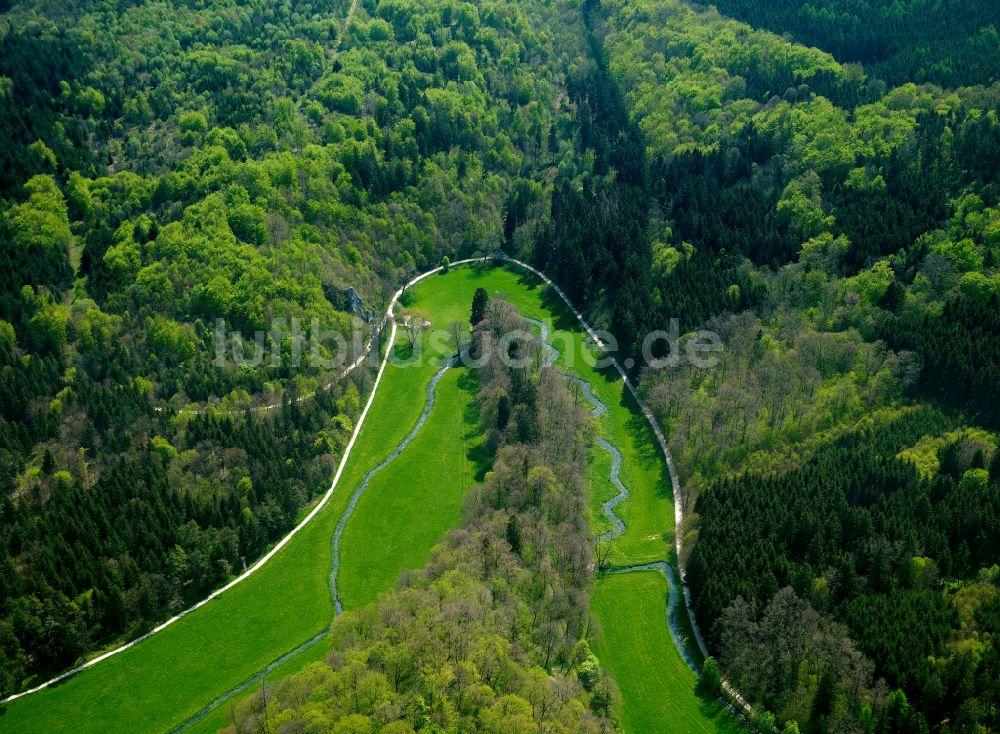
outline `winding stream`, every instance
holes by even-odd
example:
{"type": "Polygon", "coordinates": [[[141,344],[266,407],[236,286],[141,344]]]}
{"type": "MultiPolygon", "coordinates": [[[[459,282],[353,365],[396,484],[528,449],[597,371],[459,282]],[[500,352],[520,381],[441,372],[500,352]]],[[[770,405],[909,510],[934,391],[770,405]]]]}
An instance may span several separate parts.
{"type": "MultiPolygon", "coordinates": [[[[420,416],[412,429],[384,460],[366,473],[353,493],[336,527],[332,540],[333,557],[329,579],[329,589],[335,608],[335,617],[344,612],[337,583],[341,562],[341,540],[348,522],[373,478],[399,457],[418,434],[429,417],[435,401],[436,389],[444,374],[459,361],[455,356],[436,372],[427,387],[427,398],[420,416]]],[[[670,564],[662,561],[619,568],[599,569],[601,573],[620,574],[645,571],[660,571],[667,581],[669,593],[666,614],[666,622],[675,646],[686,664],[697,673],[698,668],[684,641],[678,606],[681,602],[680,585],[676,572],[670,564]]],[[[620,476],[623,459],[621,452],[603,437],[597,436],[594,442],[612,457],[610,480],[619,493],[602,504],[602,511],[613,527],[598,538],[596,542],[605,543],[621,537],[626,531],[625,522],[615,513],[615,508],[631,495],[620,476]]],[[[330,631],[328,627],[317,635],[271,662],[260,671],[214,700],[203,709],[175,729],[175,733],[189,729],[221,705],[258,683],[272,670],[322,641],[330,631]]],[[[588,414],[596,418],[606,415],[610,409],[594,393],[591,383],[577,376],[563,374],[561,378],[580,387],[581,393],[593,407],[588,414]]],[[[549,342],[550,329],[547,322],[523,316],[525,321],[537,327],[545,353],[544,366],[552,366],[557,361],[560,351],[549,342]]]]}
{"type": "Polygon", "coordinates": [[[598,437],[595,442],[610,454],[612,458],[612,465],[610,473],[611,482],[619,489],[619,494],[603,503],[602,510],[613,526],[612,530],[607,531],[598,538],[598,542],[605,543],[616,539],[624,534],[626,529],[624,521],[613,511],[619,504],[629,497],[629,492],[620,478],[620,471],[623,460],[621,452],[602,437],[598,437]]]}
{"type": "MultiPolygon", "coordinates": [[[[680,582],[675,570],[668,562],[662,561],[625,567],[599,569],[601,573],[621,574],[645,571],[660,571],[667,581],[669,592],[666,613],[666,622],[675,646],[685,663],[697,674],[700,669],[684,641],[679,607],[681,603],[680,582]]],[[[615,512],[615,508],[631,495],[619,476],[624,458],[620,451],[603,437],[597,436],[594,442],[612,456],[610,479],[620,493],[602,504],[602,511],[614,527],[597,538],[597,543],[607,543],[620,537],[627,531],[624,522],[615,512]]],[[[576,376],[563,375],[563,379],[581,386],[583,394],[593,406],[590,415],[599,417],[608,413],[608,408],[593,392],[591,383],[576,376]]],[[[537,319],[523,317],[526,321],[538,327],[541,334],[540,338],[546,351],[546,366],[552,366],[560,353],[549,341],[549,328],[547,323],[537,319]]]]}
{"type": "Polygon", "coordinates": [[[590,383],[576,376],[562,375],[563,379],[576,384],[580,386],[583,394],[590,403],[594,406],[589,414],[595,417],[600,417],[608,412],[607,406],[597,398],[592,391],[592,387],[590,383]]]}
{"type": "MultiPolygon", "coordinates": [[[[598,542],[607,542],[622,536],[626,529],[623,520],[613,511],[619,504],[629,497],[629,492],[619,477],[623,458],[619,450],[602,437],[597,437],[595,443],[610,454],[612,461],[610,479],[619,492],[616,496],[603,503],[602,508],[605,515],[612,524],[613,528],[600,536],[598,542]]],[[[578,377],[564,374],[562,378],[579,386],[584,396],[593,406],[590,415],[598,418],[608,413],[608,407],[593,393],[591,383],[578,377]]],[[[546,351],[546,366],[552,366],[558,358],[559,352],[548,340],[549,334],[549,324],[537,319],[522,317],[528,322],[538,327],[541,333],[540,339],[546,351]]]]}
{"type": "MultiPolygon", "coordinates": [[[[341,556],[340,543],[348,522],[373,477],[382,471],[397,458],[415,438],[429,417],[435,401],[437,386],[447,370],[457,363],[458,357],[450,360],[435,373],[427,388],[427,398],[421,414],[410,433],[403,439],[383,461],[366,473],[353,493],[336,527],[332,540],[333,559],[329,579],[329,588],[337,617],[344,612],[337,585],[341,556]]],[[[271,671],[322,641],[330,631],[329,625],[316,636],[278,657],[252,676],[215,699],[204,708],[173,730],[173,734],[186,730],[202,720],[218,707],[262,680],[271,671]]]]}
{"type": "MultiPolygon", "coordinates": [[[[428,384],[426,401],[421,414],[411,431],[382,462],[367,472],[353,493],[338,523],[332,539],[333,560],[329,577],[329,589],[335,608],[335,617],[344,612],[336,582],[341,562],[340,543],[348,522],[373,478],[395,460],[417,436],[429,417],[435,401],[436,389],[444,374],[459,361],[456,356],[441,367],[428,384]]],[[[697,673],[699,668],[684,643],[678,606],[681,602],[680,585],[676,572],[670,564],[662,561],[620,568],[599,569],[601,573],[620,574],[645,571],[660,571],[667,581],[669,592],[666,615],[666,622],[675,646],[686,664],[697,673]]],[[[624,459],[621,452],[603,437],[597,436],[594,441],[613,458],[609,478],[619,493],[602,504],[602,511],[613,527],[596,540],[600,543],[610,542],[622,536],[626,530],[625,522],[615,513],[615,508],[631,495],[619,476],[624,459]]],[[[214,700],[207,706],[175,729],[175,733],[188,729],[221,705],[259,682],[272,670],[322,641],[329,632],[328,627],[316,636],[279,657],[253,676],[214,700]]],[[[594,394],[591,383],[577,376],[563,374],[562,378],[579,386],[582,394],[593,407],[589,414],[597,419],[608,413],[608,407],[594,394]]],[[[553,366],[559,355],[558,349],[549,343],[550,326],[542,320],[524,317],[525,321],[539,328],[541,342],[545,350],[544,366],[553,366]]]]}
{"type": "Polygon", "coordinates": [[[421,415],[411,431],[382,462],[365,474],[362,480],[351,496],[350,500],[337,526],[332,540],[333,560],[329,580],[330,591],[335,607],[335,615],[338,616],[344,612],[337,585],[341,554],[340,543],[345,528],[357,505],[373,477],[384,469],[396,459],[415,438],[427,420],[434,405],[437,385],[448,369],[455,365],[457,361],[456,357],[448,361],[433,377],[427,388],[427,399],[421,415]]]}
{"type": "MultiPolygon", "coordinates": [[[[151,636],[162,631],[247,579],[266,564],[304,527],[323,509],[334,492],[377,391],[388,360],[387,353],[376,375],[374,384],[338,465],[330,486],[313,509],[266,553],[240,575],[191,606],[146,633],[35,686],[0,700],[0,704],[29,695],[70,677],[109,658],[132,648],[151,636]]],[[[694,617],[689,590],[684,581],[685,571],[682,563],[678,573],[667,563],[601,570],[611,573],[625,573],[644,570],[658,570],[665,574],[670,589],[667,617],[676,646],[688,664],[695,668],[675,629],[676,604],[683,598],[694,639],[703,655],[709,654],[694,617]]],[[[505,254],[468,258],[451,263],[451,267],[482,262],[502,262],[532,274],[555,293],[579,322],[590,340],[600,348],[604,347],[603,342],[562,290],[543,272],[522,261],[505,254]]],[[[679,482],[665,437],[649,408],[645,405],[620,364],[612,358],[612,363],[641,409],[662,451],[670,474],[676,525],[680,527],[683,517],[679,482]]],[[[175,731],[187,729],[235,694],[245,690],[277,666],[321,641],[329,630],[325,630],[318,635],[276,658],[259,673],[235,687],[179,726],[175,731]]],[[[415,276],[395,292],[378,328],[360,356],[340,374],[343,378],[364,361],[375,347],[381,327],[391,326],[390,344],[395,341],[397,326],[391,317],[393,309],[406,289],[445,269],[442,265],[415,276]]],[[[613,510],[628,496],[627,490],[616,476],[615,467],[620,471],[621,457],[614,461],[614,446],[599,444],[613,455],[612,480],[619,488],[619,495],[602,505],[602,510],[615,527],[602,537],[617,538],[624,533],[625,525],[613,510]]],[[[747,724],[746,714],[753,713],[750,705],[725,679],[722,684],[724,696],[719,699],[739,718],[747,724]]],[[[607,409],[592,393],[590,384],[573,376],[563,376],[567,380],[577,382],[594,407],[591,415],[602,416],[607,409]]],[[[541,322],[530,320],[544,328],[543,341],[549,354],[548,365],[558,357],[558,350],[547,342],[548,330],[541,322]]],[[[280,403],[237,411],[243,413],[275,409],[280,403]]],[[[680,536],[675,537],[676,550],[680,554],[680,536]]],[[[308,399],[311,394],[298,399],[308,399]]]]}

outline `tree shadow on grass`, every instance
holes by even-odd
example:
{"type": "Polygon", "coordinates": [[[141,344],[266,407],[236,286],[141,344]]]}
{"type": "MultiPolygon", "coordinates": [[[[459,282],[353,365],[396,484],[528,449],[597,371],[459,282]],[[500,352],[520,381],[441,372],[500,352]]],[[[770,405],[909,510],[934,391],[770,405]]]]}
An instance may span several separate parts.
{"type": "Polygon", "coordinates": [[[700,691],[696,691],[700,710],[705,718],[713,723],[718,734],[747,734],[748,730],[742,723],[719,699],[700,691]]]}
{"type": "MultiPolygon", "coordinates": [[[[557,330],[570,331],[582,331],[583,327],[558,294],[551,288],[545,286],[540,296],[541,303],[553,316],[553,328],[557,330]]],[[[543,285],[536,277],[530,274],[526,274],[521,281],[525,286],[533,290],[543,285]]]]}
{"type": "Polygon", "coordinates": [[[518,277],[518,284],[531,291],[544,287],[547,291],[551,291],[536,275],[517,266],[508,263],[504,267],[509,271],[515,273],[518,277]]]}
{"type": "Polygon", "coordinates": [[[462,371],[457,382],[459,389],[468,396],[465,404],[463,416],[464,422],[468,429],[462,436],[469,448],[466,455],[473,467],[473,478],[477,483],[483,481],[492,463],[492,454],[485,445],[483,441],[475,441],[485,433],[481,427],[479,407],[476,400],[480,387],[479,381],[473,371],[461,367],[462,371]]]}
{"type": "MultiPolygon", "coordinates": [[[[542,283],[537,277],[526,271],[512,264],[497,260],[487,259],[487,260],[469,264],[464,267],[465,272],[473,274],[471,280],[479,280],[484,279],[497,269],[503,269],[520,276],[519,283],[530,289],[538,286],[542,283]]],[[[447,275],[450,271],[446,272],[442,271],[439,275],[447,275]]]]}
{"type": "Polygon", "coordinates": [[[403,341],[395,344],[392,347],[392,360],[398,363],[404,363],[411,359],[415,354],[415,347],[407,341],[403,341]]]}
{"type": "Polygon", "coordinates": [[[469,269],[475,275],[477,279],[484,278],[497,269],[506,269],[505,264],[500,261],[496,261],[488,259],[472,265],[469,269]]]}
{"type": "MultiPolygon", "coordinates": [[[[44,690],[53,690],[67,684],[79,675],[82,671],[77,670],[66,675],[62,678],[49,684],[44,690]]],[[[36,674],[28,679],[19,690],[24,690],[38,684],[45,679],[44,674],[36,674]]],[[[0,721],[7,715],[10,704],[9,700],[8,702],[0,703],[0,721]]],[[[50,671],[49,675],[56,675],[59,671],[50,671]]],[[[16,691],[9,691],[1,695],[8,695],[16,691]]]]}
{"type": "MultiPolygon", "coordinates": [[[[658,475],[657,490],[657,496],[673,498],[672,483],[666,461],[660,446],[645,416],[640,412],[631,412],[627,421],[626,427],[631,435],[638,438],[636,442],[640,462],[645,467],[655,467],[658,475]]],[[[634,399],[629,395],[627,400],[635,405],[634,399]]]]}

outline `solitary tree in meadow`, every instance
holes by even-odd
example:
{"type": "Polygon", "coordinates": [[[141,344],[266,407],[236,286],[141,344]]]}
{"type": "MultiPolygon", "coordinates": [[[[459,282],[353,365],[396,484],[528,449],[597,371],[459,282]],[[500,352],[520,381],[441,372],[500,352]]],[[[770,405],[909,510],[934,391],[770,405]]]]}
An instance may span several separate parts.
{"type": "Polygon", "coordinates": [[[472,304],[470,321],[473,327],[482,321],[485,316],[487,308],[489,304],[489,297],[485,289],[481,287],[475,291],[472,304]]]}

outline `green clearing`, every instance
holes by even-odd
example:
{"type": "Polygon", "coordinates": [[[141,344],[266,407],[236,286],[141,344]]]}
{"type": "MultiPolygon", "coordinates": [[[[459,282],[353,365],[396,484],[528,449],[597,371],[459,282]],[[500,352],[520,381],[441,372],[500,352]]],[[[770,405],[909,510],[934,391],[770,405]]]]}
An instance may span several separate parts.
{"type": "MultiPolygon", "coordinates": [[[[595,652],[618,682],[623,698],[622,724],[626,734],[645,734],[649,732],[744,732],[743,726],[715,700],[701,698],[695,691],[696,678],[676,648],[666,620],[669,589],[666,579],[657,571],[603,575],[596,581],[591,606],[605,633],[595,644],[595,652]]],[[[626,525],[626,532],[612,543],[606,566],[622,568],[671,559],[674,523],[673,502],[669,473],[655,436],[617,371],[612,368],[599,369],[574,316],[553,293],[546,291],[542,311],[535,311],[536,299],[523,299],[519,291],[509,299],[527,315],[538,319],[554,313],[550,340],[559,351],[557,365],[590,383],[593,394],[609,408],[598,420],[599,433],[622,453],[621,479],[631,495],[614,510],[626,525]]],[[[591,450],[590,467],[592,532],[597,536],[612,528],[600,505],[618,492],[609,479],[611,456],[596,444],[591,450]]],[[[690,630],[690,623],[682,609],[681,630],[690,630]]]]}
{"type": "MultiPolygon", "coordinates": [[[[12,702],[0,716],[0,732],[97,732],[121,730],[164,731],[178,726],[213,699],[258,673],[264,665],[322,631],[334,613],[328,590],[333,530],[364,474],[378,463],[409,433],[425,405],[427,385],[450,349],[436,349],[430,333],[422,335],[426,358],[411,364],[390,362],[337,490],[326,507],[267,564],[247,580],[160,633],[58,685],[12,702]]],[[[475,383],[461,367],[450,370],[438,384],[436,402],[426,425],[398,459],[372,479],[342,537],[341,593],[346,608],[357,607],[390,588],[403,570],[422,566],[439,537],[458,521],[464,491],[484,470],[474,409],[475,383]]],[[[624,461],[620,476],[632,495],[616,509],[628,530],[613,546],[610,563],[622,566],[667,559],[673,523],[672,501],[666,468],[650,430],[619,376],[612,369],[596,369],[576,320],[557,297],[531,277],[503,268],[461,267],[426,279],[410,290],[408,307],[430,319],[433,330],[447,330],[452,321],[467,323],[472,294],[478,286],[509,300],[527,316],[551,321],[560,366],[590,382],[594,393],[610,410],[598,420],[600,433],[621,451],[624,461]]],[[[674,647],[664,619],[666,583],[656,574],[628,574],[598,581],[593,609],[606,630],[599,654],[618,679],[626,700],[626,715],[675,723],[634,684],[659,671],[671,671],[658,696],[685,702],[674,707],[710,727],[712,713],[692,694],[692,677],[674,647]],[[633,641],[635,628],[648,637],[639,651],[656,648],[655,657],[638,655],[633,641]],[[660,589],[651,591],[641,577],[659,577],[660,589]],[[630,673],[637,661],[644,673],[630,673]]],[[[600,502],[615,493],[607,478],[611,458],[595,446],[591,467],[595,528],[601,529],[600,502]]],[[[267,674],[270,681],[325,656],[326,640],[267,674]]],[[[222,705],[192,729],[208,732],[227,723],[229,706],[222,705]]],[[[394,348],[397,356],[410,352],[401,333],[394,348]]]]}
{"type": "Polygon", "coordinates": [[[654,732],[668,732],[672,734],[731,733],[744,732],[742,726],[715,700],[701,697],[695,692],[696,678],[678,654],[666,624],[668,588],[665,578],[656,570],[600,576],[595,585],[590,606],[603,626],[603,636],[594,642],[594,652],[615,678],[622,692],[621,726],[626,734],[646,734],[654,732]]]}
{"type": "MultiPolygon", "coordinates": [[[[486,472],[489,457],[482,452],[481,437],[474,400],[479,388],[475,378],[465,367],[457,366],[447,371],[437,386],[435,403],[428,420],[406,450],[392,463],[372,478],[341,538],[342,561],[338,582],[345,610],[362,606],[392,588],[403,571],[424,566],[435,543],[459,521],[461,505],[468,488],[486,472]]],[[[444,337],[453,321],[460,321],[467,330],[472,297],[477,287],[484,287],[491,295],[527,292],[519,275],[499,268],[463,267],[427,278],[409,290],[407,309],[428,318],[432,326],[421,336],[431,373],[454,352],[451,339],[444,337]]]]}
{"type": "MultiPolygon", "coordinates": [[[[611,368],[598,369],[578,321],[555,294],[514,272],[499,272],[484,285],[492,296],[499,293],[530,318],[550,321],[550,341],[559,351],[556,365],[590,383],[593,394],[608,407],[608,412],[597,420],[599,433],[622,453],[623,461],[620,476],[631,496],[615,509],[626,525],[626,533],[613,543],[607,565],[619,568],[671,559],[674,519],[671,487],[666,465],[652,431],[617,371],[611,368]]],[[[601,576],[595,585],[592,610],[604,629],[604,637],[596,643],[595,652],[619,683],[623,698],[622,723],[627,734],[646,734],[650,732],[743,732],[743,728],[716,700],[700,698],[695,691],[695,677],[675,646],[666,621],[668,587],[666,579],[656,571],[601,576]]],[[[618,493],[609,478],[611,459],[607,452],[595,444],[590,457],[592,531],[597,536],[612,526],[601,510],[601,503],[618,493]]],[[[435,296],[476,284],[481,276],[471,269],[437,279],[433,285],[435,296]]],[[[687,618],[681,620],[682,630],[690,627],[687,618]]]]}
{"type": "MultiPolygon", "coordinates": [[[[597,368],[597,355],[590,349],[576,319],[556,295],[546,291],[540,311],[533,311],[534,299],[524,302],[517,298],[511,299],[527,316],[552,319],[550,341],[559,351],[558,366],[590,383],[593,394],[609,408],[598,420],[600,434],[621,452],[623,460],[620,476],[631,496],[616,508],[616,512],[626,525],[626,534],[613,541],[606,566],[625,567],[638,564],[666,560],[672,543],[674,519],[671,486],[666,466],[652,431],[617,371],[611,367],[597,368]]],[[[610,527],[601,510],[600,503],[618,493],[608,478],[611,460],[604,450],[596,446],[592,449],[590,474],[592,489],[590,505],[595,522],[593,527],[596,536],[610,527]]]]}
{"type": "Polygon", "coordinates": [[[613,529],[613,525],[603,512],[602,506],[604,502],[618,495],[618,488],[610,481],[610,474],[612,466],[612,459],[610,453],[595,445],[590,451],[589,468],[590,486],[591,490],[589,500],[590,520],[589,524],[593,535],[599,537],[613,529]]]}
{"type": "MultiPolygon", "coordinates": [[[[425,294],[432,288],[435,302],[463,304],[460,294],[471,294],[477,286],[485,287],[491,296],[500,295],[517,307],[524,316],[550,322],[550,341],[559,351],[558,366],[590,383],[592,391],[610,410],[599,419],[601,435],[618,448],[623,457],[621,478],[632,495],[616,509],[626,526],[626,533],[614,543],[608,564],[621,567],[666,559],[672,540],[674,518],[672,496],[666,466],[653,433],[617,371],[609,367],[600,369],[595,366],[597,356],[586,346],[587,340],[576,318],[550,289],[539,286],[536,278],[506,269],[480,270],[476,268],[455,269],[447,275],[427,279],[413,289],[414,308],[430,300],[425,294]]],[[[594,486],[591,508],[596,521],[600,516],[600,502],[617,493],[607,478],[611,459],[598,446],[592,453],[591,475],[594,486]]],[[[468,318],[467,308],[453,310],[435,305],[434,311],[445,315],[444,325],[455,319],[468,318]]]]}
{"type": "MultiPolygon", "coordinates": [[[[593,353],[586,349],[582,333],[571,332],[568,339],[564,333],[565,344],[557,344],[561,353],[556,363],[590,383],[593,394],[608,407],[608,412],[598,419],[600,435],[617,448],[622,454],[620,477],[631,495],[614,510],[627,526],[624,535],[613,541],[606,565],[610,567],[623,567],[666,559],[671,547],[674,519],[669,477],[655,438],[636,402],[614,368],[595,368],[593,353]]],[[[617,494],[617,489],[610,481],[611,458],[604,449],[596,446],[591,450],[591,509],[595,522],[593,529],[597,536],[612,526],[602,513],[601,503],[617,494]]],[[[573,322],[567,322],[565,309],[561,309],[555,325],[559,330],[568,330],[573,322]]]]}
{"type": "MultiPolygon", "coordinates": [[[[246,581],[139,644],[56,685],[9,703],[0,713],[0,732],[57,732],[166,731],[176,727],[213,699],[256,674],[266,662],[274,660],[324,629],[334,614],[328,590],[328,577],[332,559],[331,540],[336,525],[361,477],[391,451],[413,427],[425,403],[427,384],[440,363],[426,359],[416,366],[390,363],[339,484],[326,507],[277,554],[246,581]]],[[[515,275],[500,269],[479,273],[463,287],[444,289],[422,305],[434,324],[466,318],[474,287],[511,287],[519,281],[515,275]]],[[[424,550],[413,549],[415,559],[428,552],[436,536],[424,550]]],[[[447,283],[451,278],[427,279],[447,283]]]]}
{"type": "Polygon", "coordinates": [[[422,567],[429,559],[434,544],[452,527],[458,524],[462,502],[467,490],[486,468],[484,458],[477,450],[481,443],[474,404],[478,384],[465,367],[449,369],[438,384],[434,407],[427,421],[413,441],[399,457],[371,480],[341,538],[342,561],[338,581],[341,599],[346,609],[359,608],[394,586],[402,571],[422,567]]]}
{"type": "MultiPolygon", "coordinates": [[[[672,545],[674,520],[671,487],[665,463],[654,436],[634,400],[620,379],[608,380],[610,370],[594,371],[595,379],[578,370],[582,378],[591,380],[593,392],[609,407],[609,412],[600,419],[600,434],[621,452],[623,459],[619,477],[630,492],[630,497],[616,507],[615,512],[625,523],[625,534],[612,542],[606,565],[610,567],[624,567],[650,562],[666,560],[672,545]]],[[[599,486],[607,486],[610,497],[617,493],[604,472],[599,486]]],[[[610,458],[606,458],[606,468],[610,469],[610,458]]],[[[604,468],[600,459],[594,466],[604,468]]],[[[592,450],[605,453],[599,446],[592,450]]]]}

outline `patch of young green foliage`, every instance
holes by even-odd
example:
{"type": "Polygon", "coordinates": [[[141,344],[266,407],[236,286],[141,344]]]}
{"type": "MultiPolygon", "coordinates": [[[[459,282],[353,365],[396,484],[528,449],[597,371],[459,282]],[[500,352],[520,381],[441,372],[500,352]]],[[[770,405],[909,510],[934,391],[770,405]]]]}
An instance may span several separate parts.
{"type": "MultiPolygon", "coordinates": [[[[608,324],[635,357],[641,336],[678,318],[682,334],[707,326],[726,344],[715,370],[690,364],[642,375],[642,393],[666,431],[678,465],[686,512],[682,554],[694,553],[688,572],[703,631],[718,623],[726,603],[742,595],[763,607],[787,585],[809,602],[804,610],[785,595],[777,608],[797,630],[820,629],[829,646],[868,658],[887,681],[911,687],[897,695],[883,695],[865,663],[840,668],[820,648],[811,648],[784,674],[758,668],[747,625],[781,627],[742,611],[729,625],[728,645],[708,635],[724,671],[740,671],[736,684],[755,697],[775,679],[790,683],[765,697],[778,724],[814,729],[844,726],[948,730],[961,710],[971,726],[995,727],[995,713],[977,704],[991,696],[991,659],[960,658],[945,629],[950,590],[968,585],[998,558],[989,442],[970,440],[977,429],[1000,426],[997,380],[1000,373],[997,212],[1000,97],[996,84],[947,89],[902,78],[894,89],[826,53],[726,18],[713,9],[671,0],[608,1],[586,5],[594,61],[568,84],[587,170],[555,180],[549,217],[536,232],[533,257],[601,325],[608,324]],[[901,443],[885,440],[858,470],[817,468],[845,442],[924,415],[927,402],[944,411],[949,424],[901,443]],[[925,486],[896,457],[901,451],[921,461],[925,475],[938,437],[956,430],[962,438],[939,447],[951,478],[929,477],[925,486]],[[842,479],[852,521],[830,528],[829,483],[842,479]],[[891,607],[901,612],[871,635],[855,623],[846,633],[839,623],[891,607]],[[900,507],[919,496],[931,503],[925,512],[900,507]],[[767,521],[758,516],[769,501],[782,509],[767,521]],[[888,662],[917,650],[902,670],[888,662]],[[959,670],[976,683],[958,692],[959,670]],[[810,688],[805,671],[830,680],[810,688]],[[913,629],[920,616],[946,620],[913,629]],[[761,548],[757,536],[775,539],[774,551],[761,548]],[[865,601],[843,602],[845,590],[865,601]],[[859,531],[867,540],[844,540],[859,531]]],[[[974,49],[944,39],[952,52],[969,57],[950,71],[989,83],[974,49]]]]}

